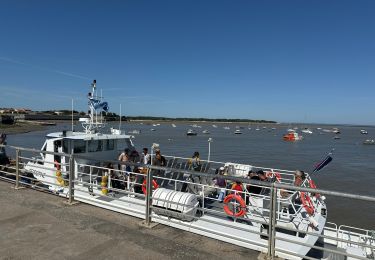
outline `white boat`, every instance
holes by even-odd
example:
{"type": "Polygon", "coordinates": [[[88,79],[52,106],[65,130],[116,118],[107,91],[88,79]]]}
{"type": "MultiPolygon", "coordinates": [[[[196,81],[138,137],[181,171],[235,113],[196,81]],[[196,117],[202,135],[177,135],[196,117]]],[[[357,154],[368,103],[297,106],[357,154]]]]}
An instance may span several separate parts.
{"type": "Polygon", "coordinates": [[[128,131],[128,134],[140,134],[141,132],[141,130],[131,130],[133,131],[128,131]]]}
{"type": "MultiPolygon", "coordinates": [[[[152,221],[217,239],[255,250],[266,251],[268,244],[268,228],[271,212],[275,215],[273,219],[277,225],[275,233],[277,239],[275,244],[276,256],[289,259],[300,259],[308,253],[318,240],[319,234],[330,234],[334,238],[342,234],[340,243],[334,246],[351,250],[351,239],[366,238],[365,243],[374,243],[370,236],[331,227],[326,228],[327,208],[324,197],[304,192],[289,190],[286,196],[278,192],[272,193],[266,184],[259,184],[262,192],[257,193],[251,188],[245,186],[243,192],[232,188],[217,188],[213,182],[216,178],[215,169],[224,169],[226,176],[245,178],[255,166],[245,164],[201,161],[200,171],[206,174],[196,178],[193,174],[187,174],[192,166],[191,159],[169,156],[165,156],[167,160],[167,168],[161,172],[159,168],[153,177],[152,208],[152,221]],[[220,192],[226,193],[222,205],[215,195],[220,192]],[[271,198],[276,203],[274,209],[270,210],[271,198]],[[298,197],[302,203],[298,202],[298,197]]],[[[72,196],[65,181],[70,178],[74,181],[74,199],[83,202],[144,219],[147,205],[144,198],[147,194],[145,174],[138,172],[131,172],[127,169],[118,170],[104,167],[104,162],[117,159],[120,150],[128,149],[132,154],[135,148],[129,135],[122,134],[121,130],[113,129],[108,133],[102,133],[106,125],[96,117],[98,109],[109,108],[96,95],[96,80],[92,85],[92,91],[89,96],[90,118],[82,120],[84,132],[66,131],[48,134],[39,157],[28,161],[23,170],[52,191],[64,197],[72,196]],[[114,189],[111,179],[112,174],[106,175],[110,171],[115,173],[115,180],[121,186],[114,189]],[[136,192],[136,187],[141,188],[141,195],[136,192]]],[[[267,171],[266,175],[271,181],[289,185],[295,181],[292,171],[260,167],[267,171]]],[[[311,176],[307,173],[299,186],[314,188],[311,176]]],[[[371,257],[371,252],[364,251],[366,257],[371,257]]],[[[158,145],[154,144],[151,150],[155,151],[158,145]]],[[[196,133],[190,129],[187,133],[196,133]]],[[[330,243],[329,239],[324,243],[330,243]]]]}
{"type": "Polygon", "coordinates": [[[188,136],[196,136],[197,134],[197,132],[191,129],[188,129],[187,133],[185,134],[188,136]]]}
{"type": "Polygon", "coordinates": [[[360,131],[361,134],[368,134],[368,132],[366,130],[362,129],[360,131]]]}
{"type": "MultiPolygon", "coordinates": [[[[64,153],[68,154],[72,153],[85,157],[76,159],[77,163],[82,164],[91,164],[96,165],[99,160],[112,160],[118,156],[120,151],[126,148],[130,151],[135,150],[134,146],[129,135],[123,134],[121,130],[111,128],[109,133],[104,133],[100,131],[104,129],[105,124],[100,116],[98,116],[97,110],[108,111],[108,104],[96,95],[96,79],[91,85],[91,91],[88,96],[89,110],[90,111],[89,118],[82,118],[78,121],[82,122],[83,132],[64,131],[47,134],[46,139],[42,147],[42,151],[49,151],[59,153],[64,153]]],[[[29,161],[25,166],[25,170],[30,173],[38,180],[44,183],[49,183],[48,188],[55,192],[63,189],[62,180],[56,177],[56,169],[59,168],[62,173],[67,172],[69,167],[69,157],[50,154],[42,154],[33,161],[29,161]]],[[[62,174],[62,178],[67,177],[62,174]]]]}
{"type": "Polygon", "coordinates": [[[226,126],[224,127],[223,128],[223,129],[228,130],[230,130],[230,127],[226,126]]]}
{"type": "Polygon", "coordinates": [[[215,125],[212,125],[213,128],[217,128],[217,125],[213,124],[215,125]]]}
{"type": "Polygon", "coordinates": [[[203,130],[202,133],[205,134],[209,134],[211,133],[207,130],[203,130]]]}
{"type": "Polygon", "coordinates": [[[309,129],[309,128],[305,128],[302,130],[300,131],[307,134],[312,134],[313,133],[312,130],[309,129]]]}
{"type": "Polygon", "coordinates": [[[367,140],[363,141],[363,144],[368,145],[374,145],[375,144],[375,140],[373,139],[365,139],[367,140]]]}
{"type": "Polygon", "coordinates": [[[156,129],[152,128],[151,127],[150,131],[156,131],[156,129]]]}
{"type": "Polygon", "coordinates": [[[238,130],[235,130],[234,134],[242,134],[241,130],[240,129],[236,129],[238,130]]]}
{"type": "Polygon", "coordinates": [[[176,125],[174,124],[171,125],[173,126],[171,127],[176,128],[176,125]]]}

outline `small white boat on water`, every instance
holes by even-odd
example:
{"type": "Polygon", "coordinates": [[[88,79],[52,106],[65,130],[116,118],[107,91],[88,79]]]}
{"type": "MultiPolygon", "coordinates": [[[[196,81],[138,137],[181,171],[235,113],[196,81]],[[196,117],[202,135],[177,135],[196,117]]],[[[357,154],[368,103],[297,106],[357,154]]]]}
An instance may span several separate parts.
{"type": "MultiPolygon", "coordinates": [[[[246,178],[249,171],[256,168],[264,170],[269,181],[287,185],[293,184],[296,180],[296,175],[292,171],[228,162],[215,162],[202,160],[200,171],[206,175],[198,176],[187,174],[192,168],[191,159],[165,155],[167,167],[163,170],[158,169],[151,179],[154,190],[152,194],[152,221],[260,251],[267,251],[271,208],[275,215],[274,219],[276,226],[275,235],[277,239],[275,243],[276,256],[289,259],[300,259],[306,255],[318,240],[318,236],[322,234],[341,238],[340,243],[331,242],[331,246],[371,259],[373,252],[365,247],[352,246],[351,242],[373,245],[375,239],[370,236],[368,232],[364,234],[335,227],[327,222],[327,207],[324,196],[306,192],[287,190],[285,195],[280,192],[271,192],[269,187],[262,184],[243,186],[242,192],[233,187],[218,188],[215,183],[218,178],[216,170],[224,171],[222,176],[246,178]],[[261,188],[259,193],[255,192],[254,185],[261,188]],[[270,206],[271,198],[276,206],[270,206]]],[[[105,123],[100,121],[96,116],[98,108],[106,111],[109,105],[96,96],[96,82],[94,80],[89,98],[90,118],[82,120],[84,132],[65,131],[48,134],[39,156],[29,160],[22,171],[32,176],[31,180],[64,197],[69,196],[69,188],[65,182],[71,177],[74,181],[74,194],[75,200],[144,219],[146,206],[145,197],[147,195],[146,180],[144,173],[126,168],[107,168],[104,163],[118,158],[119,153],[125,149],[129,154],[136,154],[136,150],[129,135],[124,135],[120,129],[110,129],[109,133],[104,132],[105,123]],[[136,192],[136,188],[140,188],[140,193],[136,192]],[[113,187],[116,182],[119,186],[113,187]],[[71,162],[68,158],[74,158],[71,162]]],[[[316,188],[309,173],[305,173],[299,187],[316,188]]],[[[186,134],[195,135],[197,134],[190,128],[186,134]]],[[[153,144],[151,151],[157,150],[158,145],[153,144]]],[[[331,240],[327,239],[323,243],[329,244],[331,240]]],[[[134,162],[140,160],[133,156],[134,162]]]]}
{"type": "Polygon", "coordinates": [[[217,128],[217,125],[213,124],[215,125],[212,125],[213,128],[217,128]]]}
{"type": "Polygon", "coordinates": [[[230,127],[226,126],[224,127],[223,128],[223,129],[228,130],[230,130],[230,127]]]}
{"type": "Polygon", "coordinates": [[[362,129],[360,131],[361,134],[368,134],[368,132],[366,130],[362,129]]]}
{"type": "Polygon", "coordinates": [[[173,128],[176,128],[176,126],[173,122],[173,124],[171,124],[173,128]]]}
{"type": "Polygon", "coordinates": [[[375,144],[375,140],[373,139],[366,139],[363,143],[363,144],[368,145],[374,145],[375,144]]]}
{"type": "Polygon", "coordinates": [[[236,129],[238,130],[235,130],[234,134],[238,134],[236,135],[241,134],[242,134],[241,130],[240,129],[236,129]]]}
{"type": "Polygon", "coordinates": [[[131,130],[133,131],[128,131],[128,134],[140,134],[141,132],[141,130],[131,130]]]}
{"type": "Polygon", "coordinates": [[[302,130],[300,131],[307,134],[312,134],[313,133],[312,130],[309,129],[309,128],[305,128],[302,130]]]}
{"type": "Polygon", "coordinates": [[[210,132],[206,129],[201,132],[204,134],[210,134],[210,132]]]}
{"type": "Polygon", "coordinates": [[[188,136],[196,136],[197,134],[197,132],[191,129],[188,129],[187,133],[185,134],[188,136]]]}

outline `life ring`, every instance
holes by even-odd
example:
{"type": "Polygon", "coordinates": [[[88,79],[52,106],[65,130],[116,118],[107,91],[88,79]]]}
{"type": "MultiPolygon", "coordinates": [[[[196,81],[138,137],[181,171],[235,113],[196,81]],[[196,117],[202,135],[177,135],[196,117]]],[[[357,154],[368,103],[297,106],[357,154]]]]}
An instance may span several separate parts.
{"type": "Polygon", "coordinates": [[[224,202],[224,206],[223,208],[226,214],[230,216],[239,217],[241,217],[245,215],[246,213],[246,204],[242,197],[236,194],[231,194],[227,196],[226,196],[223,202],[224,202]],[[230,209],[228,204],[233,200],[235,200],[240,206],[240,210],[237,212],[235,212],[230,209]]]}
{"type": "Polygon", "coordinates": [[[308,194],[304,192],[300,192],[300,196],[302,204],[306,211],[309,215],[313,215],[314,213],[314,207],[313,203],[311,199],[308,195],[308,194]]]}
{"type": "MultiPolygon", "coordinates": [[[[317,187],[314,181],[310,179],[309,182],[309,187],[313,189],[316,189],[317,187]]],[[[320,194],[318,193],[314,193],[314,195],[316,198],[320,198],[320,194]]]]}
{"type": "MultiPolygon", "coordinates": [[[[142,191],[145,196],[147,193],[147,189],[146,187],[147,183],[147,179],[145,179],[142,184],[142,191]]],[[[159,186],[155,180],[152,180],[152,183],[153,189],[157,189],[159,186]]]]}
{"type": "Polygon", "coordinates": [[[279,172],[274,172],[270,171],[272,172],[266,172],[266,177],[269,178],[273,178],[271,177],[275,176],[277,181],[280,182],[281,182],[281,176],[279,172]]]}

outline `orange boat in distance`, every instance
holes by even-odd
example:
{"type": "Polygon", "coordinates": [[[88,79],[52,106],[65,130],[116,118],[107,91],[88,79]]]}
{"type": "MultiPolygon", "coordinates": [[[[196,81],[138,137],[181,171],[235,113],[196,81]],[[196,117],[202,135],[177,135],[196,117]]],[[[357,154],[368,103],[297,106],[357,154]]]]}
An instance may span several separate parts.
{"type": "Polygon", "coordinates": [[[302,136],[295,132],[290,132],[286,134],[283,137],[284,140],[287,141],[295,141],[302,140],[303,136],[302,136]]]}

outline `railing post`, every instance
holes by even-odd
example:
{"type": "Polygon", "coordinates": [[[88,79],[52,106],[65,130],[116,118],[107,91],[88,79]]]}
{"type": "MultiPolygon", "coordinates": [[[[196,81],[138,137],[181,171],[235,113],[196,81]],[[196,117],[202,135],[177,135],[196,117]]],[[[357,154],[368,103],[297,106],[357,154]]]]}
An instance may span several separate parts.
{"type": "Polygon", "coordinates": [[[19,164],[20,150],[18,149],[16,149],[16,176],[15,185],[15,189],[19,189],[19,164]]]}
{"type": "Polygon", "coordinates": [[[277,189],[275,188],[273,182],[271,187],[270,202],[269,222],[268,233],[268,245],[267,258],[270,259],[274,259],[275,255],[275,249],[276,231],[276,227],[275,229],[276,223],[276,215],[277,209],[276,205],[277,199],[277,189]]]}
{"type": "Polygon", "coordinates": [[[146,209],[145,220],[146,226],[150,226],[151,222],[151,213],[152,195],[152,171],[150,168],[147,173],[146,184],[146,198],[145,196],[146,202],[146,209]]]}
{"type": "Polygon", "coordinates": [[[70,170],[69,175],[69,204],[73,204],[74,198],[74,191],[75,169],[74,170],[75,165],[74,161],[74,157],[73,150],[70,156],[69,167],[70,170]]]}

